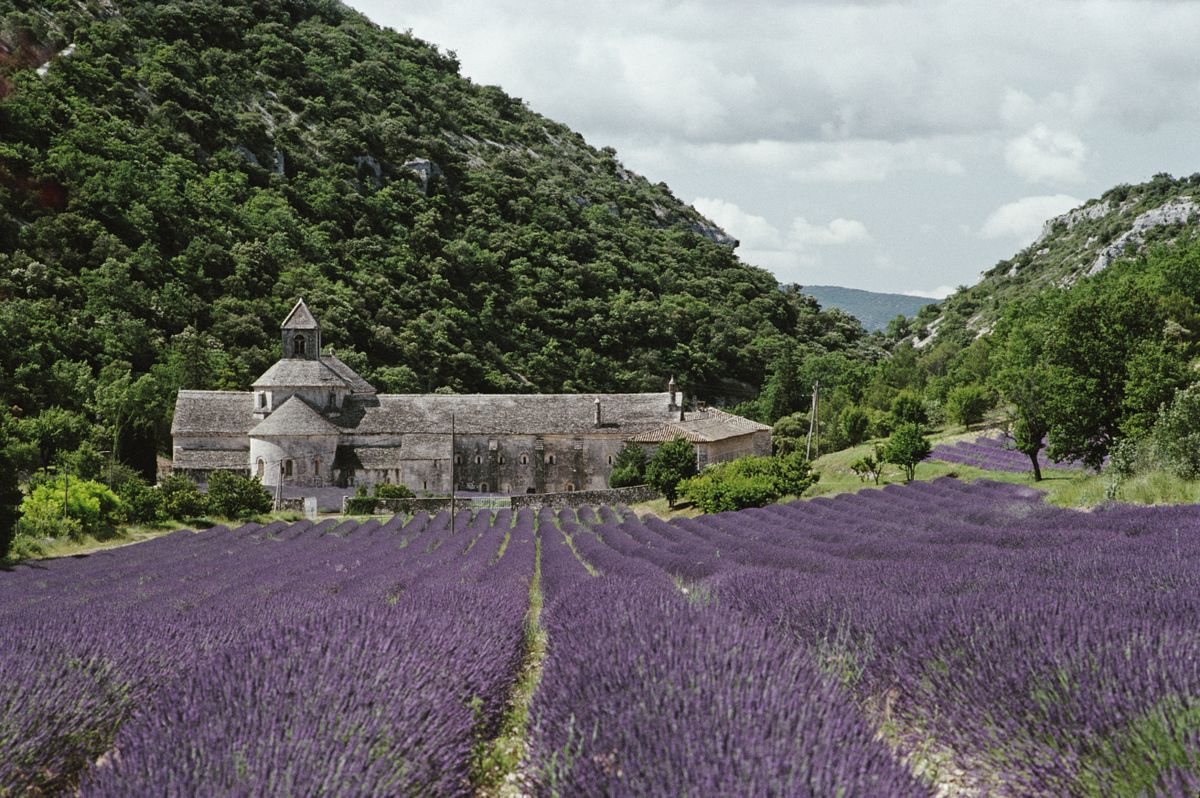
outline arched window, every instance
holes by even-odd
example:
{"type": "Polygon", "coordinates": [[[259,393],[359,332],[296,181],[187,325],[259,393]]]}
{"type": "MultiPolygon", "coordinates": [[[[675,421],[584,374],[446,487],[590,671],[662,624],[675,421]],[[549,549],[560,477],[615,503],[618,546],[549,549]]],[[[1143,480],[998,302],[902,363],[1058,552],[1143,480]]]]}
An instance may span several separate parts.
{"type": "Polygon", "coordinates": [[[461,455],[456,454],[454,457],[454,463],[457,464],[461,464],[462,462],[461,455]]]}
{"type": "Polygon", "coordinates": [[[475,464],[481,464],[482,460],[481,456],[476,455],[475,460],[475,464]]]}
{"type": "Polygon", "coordinates": [[[296,335],[293,339],[293,356],[301,356],[305,354],[306,350],[306,340],[304,335],[296,335]]]}
{"type": "Polygon", "coordinates": [[[488,492],[488,484],[485,482],[479,484],[479,490],[482,494],[488,492]]]}
{"type": "Polygon", "coordinates": [[[265,471],[265,463],[263,459],[259,458],[256,465],[256,472],[257,476],[260,480],[264,477],[265,471]]]}
{"type": "Polygon", "coordinates": [[[567,483],[566,487],[566,491],[569,492],[573,492],[577,489],[576,488],[574,483],[567,483]]]}
{"type": "Polygon", "coordinates": [[[505,457],[501,454],[498,458],[498,463],[500,464],[504,464],[505,462],[505,457]]]}
{"type": "Polygon", "coordinates": [[[526,454],[522,454],[520,458],[520,464],[524,465],[528,464],[528,455],[526,454]]]}
{"type": "Polygon", "coordinates": [[[551,465],[555,464],[556,459],[554,454],[550,454],[545,456],[545,462],[551,465]]]}

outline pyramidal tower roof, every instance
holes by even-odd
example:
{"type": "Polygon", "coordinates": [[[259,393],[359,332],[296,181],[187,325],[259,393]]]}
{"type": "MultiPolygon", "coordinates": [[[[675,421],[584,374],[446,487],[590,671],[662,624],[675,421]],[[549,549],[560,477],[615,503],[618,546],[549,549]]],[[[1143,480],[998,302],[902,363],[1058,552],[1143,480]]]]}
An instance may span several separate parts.
{"type": "Polygon", "coordinates": [[[282,325],[282,329],[318,329],[319,325],[302,298],[298,301],[284,321],[282,325]]]}

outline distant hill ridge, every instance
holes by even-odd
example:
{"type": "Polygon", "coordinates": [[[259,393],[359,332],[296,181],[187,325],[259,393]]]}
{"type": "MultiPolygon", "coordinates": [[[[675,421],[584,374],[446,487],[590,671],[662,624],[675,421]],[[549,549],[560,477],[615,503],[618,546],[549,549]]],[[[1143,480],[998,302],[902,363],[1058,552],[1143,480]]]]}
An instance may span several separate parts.
{"type": "Polygon", "coordinates": [[[885,330],[889,322],[898,315],[914,317],[922,307],[938,302],[935,298],[888,293],[874,292],[836,286],[803,286],[802,291],[816,299],[822,308],[838,308],[855,317],[870,331],[885,330]]]}

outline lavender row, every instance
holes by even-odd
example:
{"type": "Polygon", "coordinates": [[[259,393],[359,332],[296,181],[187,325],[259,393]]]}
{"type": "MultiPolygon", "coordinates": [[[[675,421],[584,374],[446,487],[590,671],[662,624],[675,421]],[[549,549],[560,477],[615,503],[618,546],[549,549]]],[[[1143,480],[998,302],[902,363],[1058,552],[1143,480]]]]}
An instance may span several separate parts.
{"type": "MultiPolygon", "coordinates": [[[[958,464],[967,465],[986,470],[1019,473],[1032,470],[1032,464],[1029,456],[1016,450],[1010,439],[982,436],[971,442],[961,441],[950,444],[940,444],[934,447],[928,458],[958,464]]],[[[1075,462],[1053,463],[1046,457],[1045,450],[1040,450],[1037,455],[1040,469],[1057,468],[1081,468],[1080,464],[1075,462]]]]}
{"type": "Polygon", "coordinates": [[[532,515],[517,519],[515,528],[488,526],[488,516],[457,518],[453,533],[446,514],[407,524],[255,526],[177,534],[119,552],[25,568],[0,578],[0,627],[11,644],[0,658],[0,748],[11,755],[0,760],[0,784],[14,793],[69,788],[89,760],[101,759],[85,779],[83,794],[208,793],[396,794],[401,784],[446,795],[465,793],[471,746],[498,718],[523,654],[523,626],[533,565],[532,515]]]}

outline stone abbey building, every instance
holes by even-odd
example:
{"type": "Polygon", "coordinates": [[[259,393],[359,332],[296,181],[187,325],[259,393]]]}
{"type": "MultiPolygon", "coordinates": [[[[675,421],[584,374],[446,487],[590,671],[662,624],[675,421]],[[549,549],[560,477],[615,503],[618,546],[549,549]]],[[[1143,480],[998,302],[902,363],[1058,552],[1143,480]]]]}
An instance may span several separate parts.
{"type": "Polygon", "coordinates": [[[453,473],[457,490],[511,494],[605,489],[616,455],[629,440],[651,449],[679,434],[695,445],[699,466],[751,454],[770,454],[770,427],[715,409],[683,411],[683,398],[672,379],[663,393],[502,395],[381,394],[335,355],[322,353],[320,325],[301,299],[282,324],[282,357],[255,381],[250,392],[181,390],[177,397],[172,427],[174,471],[204,481],[212,470],[230,470],[258,476],[269,486],[349,486],[381,482],[402,483],[419,493],[448,494],[453,473]]]}

